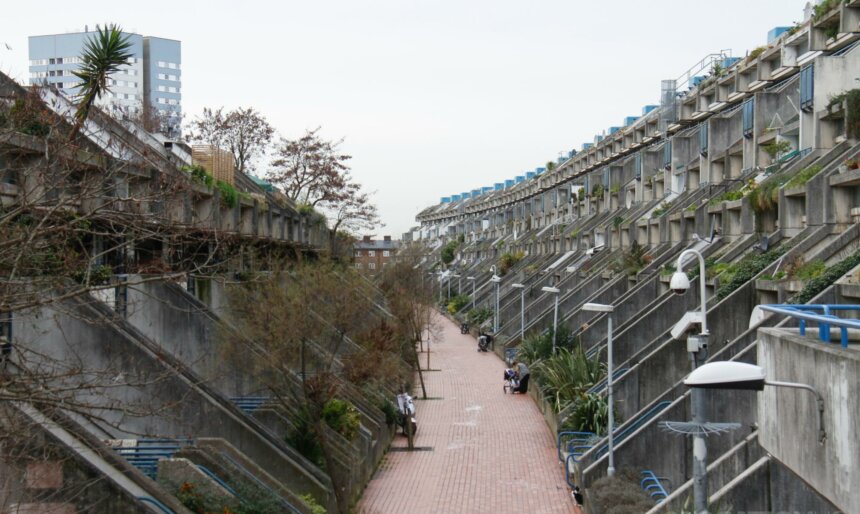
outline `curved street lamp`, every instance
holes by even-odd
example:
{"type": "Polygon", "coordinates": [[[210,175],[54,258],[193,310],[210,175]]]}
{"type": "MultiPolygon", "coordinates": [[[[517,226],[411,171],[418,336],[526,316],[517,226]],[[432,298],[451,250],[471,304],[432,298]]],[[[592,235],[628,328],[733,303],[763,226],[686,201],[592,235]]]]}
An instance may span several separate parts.
{"type": "Polygon", "coordinates": [[[555,298],[554,303],[554,316],[553,329],[552,350],[553,356],[556,352],[557,337],[558,319],[558,304],[560,292],[560,289],[555,287],[546,286],[541,289],[544,293],[545,292],[554,294],[555,298]]]}
{"type": "MultiPolygon", "coordinates": [[[[688,255],[694,255],[698,258],[700,270],[699,275],[700,282],[701,324],[701,331],[698,337],[690,336],[687,341],[693,369],[695,370],[699,362],[705,362],[707,355],[707,338],[709,334],[707,324],[707,308],[706,285],[705,281],[706,269],[704,258],[698,250],[692,249],[682,251],[677,260],[676,269],[670,280],[670,289],[676,294],[684,294],[690,287],[690,279],[683,271],[683,260],[688,255]]],[[[694,510],[697,514],[707,510],[707,450],[704,435],[701,431],[693,432],[693,464],[694,510]]],[[[694,424],[705,426],[706,398],[699,391],[693,391],[691,395],[691,402],[692,420],[694,424]]]]}
{"type": "Polygon", "coordinates": [[[819,443],[823,444],[826,438],[826,432],[824,428],[824,400],[820,393],[811,385],[799,383],[767,380],[765,371],[762,367],[751,364],[733,361],[718,361],[702,365],[694,371],[684,380],[684,384],[689,387],[704,389],[724,389],[761,391],[766,386],[783,387],[807,390],[815,395],[818,408],[818,427],[819,443]]]}
{"type": "Polygon", "coordinates": [[[608,415],[608,466],[607,473],[610,477],[615,475],[613,444],[614,414],[613,409],[613,346],[612,321],[612,315],[615,306],[595,303],[585,303],[582,308],[583,311],[598,312],[603,312],[607,313],[607,391],[608,415]]]}
{"type": "Polygon", "coordinates": [[[515,283],[510,286],[516,289],[520,289],[521,293],[521,338],[520,342],[524,341],[524,309],[525,289],[525,285],[520,283],[515,283]]]}
{"type": "Polygon", "coordinates": [[[494,336],[498,333],[499,327],[499,290],[501,279],[496,273],[496,265],[491,266],[491,270],[493,274],[489,281],[494,282],[495,288],[495,306],[494,327],[493,332],[494,336]]]}

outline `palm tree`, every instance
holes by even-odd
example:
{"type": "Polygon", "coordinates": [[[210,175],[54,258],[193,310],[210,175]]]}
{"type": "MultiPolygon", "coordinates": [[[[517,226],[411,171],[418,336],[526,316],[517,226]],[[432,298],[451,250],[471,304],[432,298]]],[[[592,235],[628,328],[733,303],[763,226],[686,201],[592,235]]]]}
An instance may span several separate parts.
{"type": "Polygon", "coordinates": [[[119,70],[121,65],[126,64],[132,53],[127,51],[132,47],[128,37],[122,34],[122,30],[117,24],[111,24],[102,29],[96,25],[96,35],[88,40],[81,56],[82,63],[80,69],[72,73],[81,80],[78,106],[75,115],[76,125],[73,131],[73,136],[88,117],[92,104],[105,93],[109,91],[108,82],[109,75],[119,70]]]}

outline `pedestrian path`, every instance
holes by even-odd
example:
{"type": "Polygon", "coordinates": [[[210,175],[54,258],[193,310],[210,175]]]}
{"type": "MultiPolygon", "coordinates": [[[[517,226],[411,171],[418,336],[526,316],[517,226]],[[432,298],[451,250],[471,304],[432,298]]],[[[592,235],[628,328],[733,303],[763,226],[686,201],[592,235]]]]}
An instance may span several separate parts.
{"type": "MultiPolygon", "coordinates": [[[[424,372],[429,400],[421,400],[420,385],[415,392],[418,426],[415,444],[419,451],[392,451],[387,454],[365,491],[357,509],[360,514],[436,513],[453,514],[486,513],[500,514],[541,513],[575,513],[557,456],[554,437],[532,399],[527,395],[512,395],[503,393],[503,361],[491,353],[478,353],[474,337],[462,334],[453,322],[436,313],[434,323],[438,327],[431,342],[430,365],[435,371],[424,372]]],[[[392,447],[406,447],[406,437],[398,434],[392,447]]],[[[426,367],[426,354],[421,354],[422,367],[426,367]]]]}

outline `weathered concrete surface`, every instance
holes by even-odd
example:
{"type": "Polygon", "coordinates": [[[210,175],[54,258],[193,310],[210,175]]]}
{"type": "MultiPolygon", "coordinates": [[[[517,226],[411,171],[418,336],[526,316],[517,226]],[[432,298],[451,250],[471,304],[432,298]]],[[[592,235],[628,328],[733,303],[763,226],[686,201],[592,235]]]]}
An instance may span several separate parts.
{"type": "Polygon", "coordinates": [[[46,367],[54,367],[61,372],[78,364],[88,371],[85,375],[72,375],[88,379],[90,387],[79,389],[77,400],[92,408],[107,407],[99,413],[104,421],[96,430],[102,436],[134,438],[142,434],[161,437],[192,438],[204,436],[224,438],[289,487],[313,494],[323,503],[334,506],[328,477],[289,446],[267,433],[263,427],[247,416],[178,361],[161,352],[156,345],[97,301],[84,302],[71,300],[21,314],[15,318],[17,338],[34,353],[24,356],[32,361],[40,358],[46,367]]]}
{"type": "Polygon", "coordinates": [[[860,490],[855,485],[860,482],[860,439],[851,436],[860,430],[860,385],[857,379],[860,374],[860,353],[856,348],[842,349],[839,345],[822,343],[816,339],[798,336],[794,331],[775,329],[761,329],[759,333],[758,362],[767,372],[768,379],[808,384],[814,387],[822,394],[825,405],[824,428],[830,436],[823,444],[818,443],[817,424],[817,408],[814,396],[807,391],[768,387],[762,392],[758,407],[761,446],[845,512],[860,512],[860,490]]]}

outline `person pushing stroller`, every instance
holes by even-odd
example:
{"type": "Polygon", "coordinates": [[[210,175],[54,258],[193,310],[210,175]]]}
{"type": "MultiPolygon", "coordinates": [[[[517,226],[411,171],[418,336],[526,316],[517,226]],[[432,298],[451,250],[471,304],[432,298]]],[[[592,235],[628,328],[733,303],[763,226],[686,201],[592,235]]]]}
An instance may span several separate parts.
{"type": "Polygon", "coordinates": [[[525,362],[514,360],[511,367],[505,371],[506,381],[508,376],[508,372],[511,371],[513,380],[511,382],[511,388],[510,389],[512,393],[527,393],[528,389],[528,384],[530,376],[530,372],[528,367],[525,362]]]}

